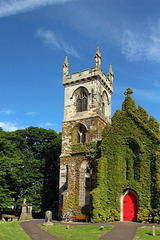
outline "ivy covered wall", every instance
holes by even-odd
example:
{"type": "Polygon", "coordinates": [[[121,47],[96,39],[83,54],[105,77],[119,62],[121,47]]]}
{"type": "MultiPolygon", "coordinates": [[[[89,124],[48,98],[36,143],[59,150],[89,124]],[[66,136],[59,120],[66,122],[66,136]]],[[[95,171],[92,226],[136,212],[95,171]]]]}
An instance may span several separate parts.
{"type": "MultiPolygon", "coordinates": [[[[67,158],[68,157],[61,158],[61,165],[64,166],[68,165],[69,172],[67,177],[68,179],[67,189],[64,193],[64,200],[63,205],[61,211],[62,211],[62,215],[64,215],[64,219],[66,217],[65,212],[67,215],[70,211],[72,215],[79,213],[79,214],[84,213],[88,215],[89,213],[87,208],[87,212],[85,212],[85,207],[82,211],[82,209],[79,205],[79,195],[80,171],[80,167],[83,161],[87,161],[89,163],[93,163],[94,165],[95,159],[99,157],[99,148],[98,146],[99,142],[87,142],[83,144],[82,143],[74,144],[72,146],[72,155],[67,158]]],[[[70,217],[69,215],[68,218],[70,217]]]]}
{"type": "MultiPolygon", "coordinates": [[[[138,197],[138,214],[139,220],[145,209],[160,209],[160,140],[159,123],[151,116],[149,120],[147,111],[140,106],[139,106],[137,110],[135,102],[128,93],[122,105],[122,111],[117,110],[112,118],[112,124],[107,124],[103,131],[101,147],[101,158],[97,159],[97,187],[92,192],[92,201],[93,207],[92,218],[92,222],[97,222],[115,220],[120,220],[120,203],[119,198],[121,193],[126,189],[131,189],[137,193],[138,197]]],[[[160,214],[159,219],[160,221],[160,214]]]]}

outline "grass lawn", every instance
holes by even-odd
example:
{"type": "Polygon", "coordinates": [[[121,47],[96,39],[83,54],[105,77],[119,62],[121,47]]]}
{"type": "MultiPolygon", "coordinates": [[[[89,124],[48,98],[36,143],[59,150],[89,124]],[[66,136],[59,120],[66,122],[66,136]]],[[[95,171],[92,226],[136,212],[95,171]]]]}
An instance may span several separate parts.
{"type": "Polygon", "coordinates": [[[70,225],[69,228],[71,229],[67,229],[67,226],[63,224],[55,224],[52,226],[45,226],[45,227],[41,224],[39,225],[47,231],[63,239],[64,240],[72,240],[70,239],[79,240],[96,240],[101,236],[105,234],[105,233],[113,228],[113,226],[108,225],[104,225],[104,229],[102,230],[100,230],[100,225],[70,225]]]}
{"type": "Polygon", "coordinates": [[[20,224],[19,226],[20,221],[10,222],[4,222],[0,221],[0,240],[28,240],[30,239],[27,234],[25,234],[21,227],[20,228],[20,224]]]}
{"type": "Polygon", "coordinates": [[[139,228],[137,231],[136,238],[135,236],[134,240],[160,240],[160,230],[156,230],[156,236],[153,236],[152,233],[152,229],[139,228]]]}

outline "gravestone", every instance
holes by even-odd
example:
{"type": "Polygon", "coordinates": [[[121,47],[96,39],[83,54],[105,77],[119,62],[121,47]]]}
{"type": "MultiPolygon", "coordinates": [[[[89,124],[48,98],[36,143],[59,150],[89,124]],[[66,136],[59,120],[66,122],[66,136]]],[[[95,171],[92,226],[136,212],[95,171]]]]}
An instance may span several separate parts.
{"type": "Polygon", "coordinates": [[[48,210],[47,212],[46,210],[45,217],[45,222],[42,224],[45,226],[51,226],[54,224],[51,222],[52,218],[52,212],[48,210]]]}
{"type": "Polygon", "coordinates": [[[28,219],[32,219],[32,204],[28,204],[27,211],[28,219]]]}
{"type": "Polygon", "coordinates": [[[27,220],[27,208],[26,199],[24,198],[22,206],[22,210],[20,218],[20,220],[27,220]]]}
{"type": "Polygon", "coordinates": [[[20,220],[28,220],[32,219],[32,204],[28,204],[27,206],[26,201],[26,199],[24,198],[22,206],[22,210],[20,218],[20,220]]]}

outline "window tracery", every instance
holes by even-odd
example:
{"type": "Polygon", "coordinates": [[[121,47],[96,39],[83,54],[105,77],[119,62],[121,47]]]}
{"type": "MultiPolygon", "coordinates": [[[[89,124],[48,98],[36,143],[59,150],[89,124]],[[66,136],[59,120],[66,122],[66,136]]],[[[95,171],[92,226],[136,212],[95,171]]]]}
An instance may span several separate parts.
{"type": "Polygon", "coordinates": [[[86,133],[87,131],[84,125],[80,124],[79,127],[77,134],[77,143],[85,143],[86,141],[86,133]]]}
{"type": "Polygon", "coordinates": [[[86,111],[87,110],[88,100],[88,94],[86,89],[81,87],[81,89],[80,87],[77,93],[76,106],[77,113],[78,112],[86,111]]]}

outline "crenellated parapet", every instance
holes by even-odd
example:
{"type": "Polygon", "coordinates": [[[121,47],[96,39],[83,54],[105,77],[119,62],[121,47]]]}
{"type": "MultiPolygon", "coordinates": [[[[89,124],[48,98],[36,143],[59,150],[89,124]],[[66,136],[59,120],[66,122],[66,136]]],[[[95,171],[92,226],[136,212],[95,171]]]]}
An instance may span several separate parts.
{"type": "Polygon", "coordinates": [[[82,82],[87,81],[91,81],[95,80],[100,81],[107,90],[112,94],[113,92],[113,80],[114,74],[110,72],[109,71],[108,76],[100,69],[92,68],[91,70],[89,69],[84,70],[80,72],[76,72],[71,75],[71,77],[68,73],[68,76],[63,77],[63,84],[65,87],[71,85],[76,84],[80,84],[82,82]]]}

